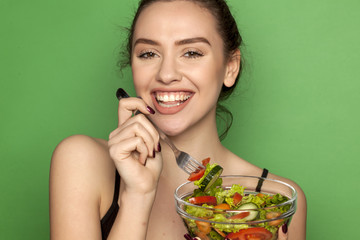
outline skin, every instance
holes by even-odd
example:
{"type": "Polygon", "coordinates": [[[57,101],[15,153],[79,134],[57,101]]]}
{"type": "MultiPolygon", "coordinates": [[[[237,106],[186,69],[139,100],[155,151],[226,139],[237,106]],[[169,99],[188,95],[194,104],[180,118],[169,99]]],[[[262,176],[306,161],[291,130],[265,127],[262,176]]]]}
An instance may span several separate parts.
{"type": "MultiPolygon", "coordinates": [[[[119,203],[120,208],[108,239],[184,239],[183,235],[186,231],[181,219],[175,211],[173,194],[176,187],[185,181],[188,177],[176,164],[173,154],[166,144],[160,141],[158,134],[146,115],[171,137],[176,146],[198,159],[211,158],[211,162],[220,164],[224,169],[223,174],[261,175],[262,169],[240,158],[221,145],[217,134],[215,117],[216,101],[222,85],[231,86],[234,82],[239,70],[240,60],[240,51],[235,51],[228,59],[224,56],[221,37],[216,30],[215,18],[207,11],[188,1],[155,2],[141,13],[135,28],[133,45],[132,66],[134,85],[139,98],[122,99],[119,103],[119,126],[109,135],[109,141],[78,135],[64,139],[55,149],[51,163],[50,182],[50,211],[51,239],[101,239],[100,220],[110,207],[113,196],[115,168],[120,172],[121,180],[119,203]],[[153,92],[175,92],[187,92],[191,97],[183,106],[176,108],[162,108],[153,97],[153,92]],[[132,113],[137,110],[145,114],[132,117],[132,113]],[[155,115],[149,111],[148,106],[155,110],[155,115]],[[158,147],[160,142],[161,152],[158,147]]],[[[298,208],[289,228],[289,235],[279,232],[279,239],[305,239],[306,207],[306,199],[300,187],[290,180],[271,174],[270,178],[282,180],[295,186],[298,192],[298,208]]]]}

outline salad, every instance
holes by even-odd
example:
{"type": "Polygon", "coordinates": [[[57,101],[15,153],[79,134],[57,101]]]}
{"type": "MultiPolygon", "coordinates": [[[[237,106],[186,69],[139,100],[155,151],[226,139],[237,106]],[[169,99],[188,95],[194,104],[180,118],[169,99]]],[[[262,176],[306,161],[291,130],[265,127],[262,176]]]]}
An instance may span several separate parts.
{"type": "Polygon", "coordinates": [[[194,191],[184,199],[188,204],[183,207],[187,214],[195,219],[187,218],[183,218],[187,226],[191,237],[198,237],[204,240],[220,240],[231,239],[235,240],[250,239],[268,240],[276,238],[279,227],[284,223],[283,213],[287,212],[292,207],[291,204],[284,204],[290,199],[280,194],[267,194],[247,191],[241,184],[235,184],[225,187],[221,175],[223,168],[218,165],[209,163],[210,159],[208,158],[203,160],[203,164],[206,168],[195,172],[191,174],[188,180],[193,182],[196,187],[194,191]]]}

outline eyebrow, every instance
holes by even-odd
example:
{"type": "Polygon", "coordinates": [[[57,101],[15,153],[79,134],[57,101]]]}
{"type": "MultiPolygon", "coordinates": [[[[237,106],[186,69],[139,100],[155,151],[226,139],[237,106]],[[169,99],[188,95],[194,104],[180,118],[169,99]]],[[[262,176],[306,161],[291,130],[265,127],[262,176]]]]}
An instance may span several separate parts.
{"type": "MultiPolygon", "coordinates": [[[[197,37],[193,38],[190,38],[177,41],[175,43],[176,46],[184,45],[194,43],[198,43],[200,42],[205,43],[211,46],[210,42],[205,38],[203,37],[197,37]]],[[[134,46],[140,43],[152,45],[157,46],[161,45],[160,44],[159,42],[149,39],[144,38],[140,38],[135,41],[134,46]]]]}
{"type": "Polygon", "coordinates": [[[148,39],[144,38],[140,38],[136,40],[134,44],[134,46],[135,46],[140,43],[152,45],[156,45],[156,46],[160,45],[159,43],[153,40],[148,39]]]}
{"type": "Polygon", "coordinates": [[[175,42],[175,45],[184,45],[194,43],[202,42],[207,44],[211,46],[210,42],[205,38],[203,37],[195,37],[197,38],[192,38],[180,40],[175,42]]]}

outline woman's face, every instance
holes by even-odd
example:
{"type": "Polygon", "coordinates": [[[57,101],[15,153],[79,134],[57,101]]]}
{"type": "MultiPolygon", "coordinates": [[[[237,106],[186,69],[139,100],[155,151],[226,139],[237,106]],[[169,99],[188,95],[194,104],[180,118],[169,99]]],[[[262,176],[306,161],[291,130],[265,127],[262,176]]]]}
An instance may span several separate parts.
{"type": "Polygon", "coordinates": [[[133,38],[132,67],[134,84],[137,94],[143,98],[145,102],[156,110],[156,114],[151,117],[161,129],[170,136],[176,135],[188,129],[200,121],[211,118],[214,122],[217,100],[226,76],[227,65],[224,56],[222,39],[216,29],[215,18],[205,9],[189,1],[175,1],[171,2],[158,2],[146,7],[140,15],[136,24],[133,38]]]}

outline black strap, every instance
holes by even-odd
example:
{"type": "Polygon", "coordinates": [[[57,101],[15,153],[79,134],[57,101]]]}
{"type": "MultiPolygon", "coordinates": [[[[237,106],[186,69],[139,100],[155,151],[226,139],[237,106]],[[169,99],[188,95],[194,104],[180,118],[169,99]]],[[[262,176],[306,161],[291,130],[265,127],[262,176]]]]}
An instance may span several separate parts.
{"type": "Polygon", "coordinates": [[[119,197],[120,179],[120,176],[117,170],[116,169],[115,181],[114,192],[113,203],[116,203],[117,205],[119,197]]]}
{"type": "Polygon", "coordinates": [[[112,204],[107,212],[100,222],[101,224],[102,238],[103,240],[107,239],[118,212],[119,208],[118,201],[119,197],[120,177],[119,173],[116,170],[115,180],[114,193],[113,200],[112,204]]]}
{"type": "Polygon", "coordinates": [[[268,174],[268,170],[265,168],[264,167],[260,180],[259,178],[258,184],[256,188],[256,192],[261,192],[261,188],[264,180],[267,176],[268,174]]]}

